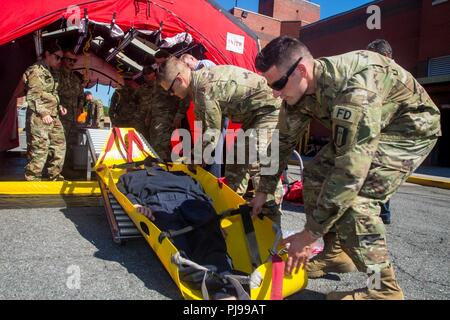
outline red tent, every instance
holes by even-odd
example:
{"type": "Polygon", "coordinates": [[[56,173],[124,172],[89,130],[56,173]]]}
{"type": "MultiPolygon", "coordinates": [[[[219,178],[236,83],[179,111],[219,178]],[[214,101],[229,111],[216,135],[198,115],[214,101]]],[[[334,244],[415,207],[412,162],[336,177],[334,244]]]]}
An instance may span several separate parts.
{"type": "Polygon", "coordinates": [[[90,20],[110,24],[115,14],[115,23],[125,32],[131,28],[150,30],[158,30],[161,20],[164,24],[162,32],[163,37],[169,37],[186,31],[207,50],[207,57],[219,64],[230,64],[240,66],[255,71],[254,60],[259,48],[257,37],[253,32],[213,1],[203,0],[89,0],[82,1],[65,0],[17,0],[0,2],[0,79],[3,89],[0,95],[0,151],[9,149],[17,145],[16,120],[16,109],[10,100],[25,69],[36,60],[32,33],[64,18],[70,21],[75,17],[82,17],[86,9],[90,20]]]}

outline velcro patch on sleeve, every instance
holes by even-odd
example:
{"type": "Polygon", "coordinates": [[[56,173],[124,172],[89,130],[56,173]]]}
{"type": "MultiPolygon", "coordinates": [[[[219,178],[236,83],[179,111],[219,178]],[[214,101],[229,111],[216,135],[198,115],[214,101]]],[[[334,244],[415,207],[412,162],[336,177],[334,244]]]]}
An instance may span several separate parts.
{"type": "Polygon", "coordinates": [[[353,123],[357,121],[358,115],[355,111],[353,108],[353,110],[349,108],[343,107],[338,107],[334,109],[333,114],[333,119],[339,120],[351,123],[353,123]]]}
{"type": "Polygon", "coordinates": [[[343,106],[336,106],[332,112],[332,116],[333,138],[337,154],[342,154],[346,152],[352,148],[355,144],[357,140],[357,134],[360,122],[362,117],[362,111],[355,107],[343,106]]]}

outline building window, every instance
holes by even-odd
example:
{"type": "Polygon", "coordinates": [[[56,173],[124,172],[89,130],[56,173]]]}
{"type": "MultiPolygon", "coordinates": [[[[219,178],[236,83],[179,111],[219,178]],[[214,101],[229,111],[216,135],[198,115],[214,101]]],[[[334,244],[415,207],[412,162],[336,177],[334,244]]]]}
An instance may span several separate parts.
{"type": "Polygon", "coordinates": [[[428,68],[428,76],[437,76],[450,75],[450,55],[448,56],[444,56],[430,59],[429,61],[428,68]]]}
{"type": "Polygon", "coordinates": [[[449,1],[447,0],[432,0],[432,6],[447,2],[449,1]]]}

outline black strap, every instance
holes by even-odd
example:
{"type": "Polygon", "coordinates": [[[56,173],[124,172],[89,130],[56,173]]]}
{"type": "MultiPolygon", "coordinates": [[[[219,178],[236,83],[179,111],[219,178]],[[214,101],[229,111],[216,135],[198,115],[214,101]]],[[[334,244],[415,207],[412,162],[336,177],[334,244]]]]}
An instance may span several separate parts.
{"type": "MultiPolygon", "coordinates": [[[[162,231],[159,236],[158,240],[160,244],[165,238],[169,238],[170,239],[177,236],[191,232],[197,229],[213,222],[216,220],[220,220],[221,216],[215,215],[210,219],[206,220],[199,224],[195,226],[189,225],[183,228],[176,230],[172,230],[162,231]]],[[[181,219],[186,222],[183,218],[183,217],[180,216],[181,219]]]]}
{"type": "Polygon", "coordinates": [[[165,162],[159,158],[156,158],[149,156],[144,160],[140,161],[128,162],[120,164],[115,164],[111,167],[114,168],[118,168],[122,169],[135,168],[145,164],[148,167],[152,167],[156,165],[160,165],[161,164],[167,166],[165,167],[171,166],[169,163],[165,162]]]}
{"type": "MultiPolygon", "coordinates": [[[[161,243],[166,237],[171,238],[187,233],[188,233],[196,229],[196,228],[192,226],[188,226],[181,229],[175,230],[162,231],[159,236],[158,239],[159,243],[161,243]]],[[[199,227],[198,225],[197,228],[199,227]]]]}
{"type": "Polygon", "coordinates": [[[259,252],[258,242],[257,241],[252,219],[251,216],[251,207],[247,205],[241,205],[239,208],[245,233],[246,234],[247,244],[249,251],[253,268],[255,269],[262,264],[262,261],[259,252]]]}

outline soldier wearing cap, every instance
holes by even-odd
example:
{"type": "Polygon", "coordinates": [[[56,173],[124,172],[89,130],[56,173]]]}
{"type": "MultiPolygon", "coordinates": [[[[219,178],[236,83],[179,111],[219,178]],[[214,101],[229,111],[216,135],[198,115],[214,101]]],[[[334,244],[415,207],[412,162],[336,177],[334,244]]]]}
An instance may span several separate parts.
{"type": "Polygon", "coordinates": [[[170,95],[159,86],[156,81],[156,70],[149,66],[144,68],[143,73],[145,79],[145,83],[140,89],[138,93],[139,104],[143,112],[137,115],[141,122],[144,118],[146,123],[145,136],[160,158],[166,161],[171,161],[171,136],[176,127],[174,127],[174,120],[177,116],[178,109],[181,101],[175,96],[170,95]]]}
{"type": "Polygon", "coordinates": [[[50,180],[63,180],[61,173],[63,167],[66,148],[66,144],[63,127],[59,118],[59,114],[64,115],[68,112],[60,103],[60,99],[57,92],[58,86],[58,80],[52,73],[53,69],[59,69],[63,56],[63,52],[59,46],[55,44],[51,44],[45,49],[43,60],[36,63],[29,67],[25,72],[23,76],[23,80],[26,88],[26,100],[28,105],[26,121],[27,143],[27,156],[28,162],[25,168],[25,179],[29,181],[38,181],[42,180],[42,175],[45,164],[48,163],[48,172],[50,180]]]}
{"type": "Polygon", "coordinates": [[[136,83],[133,79],[133,73],[124,73],[123,75],[124,85],[120,88],[115,90],[111,99],[109,111],[109,116],[113,127],[134,127],[135,123],[135,115],[138,108],[136,95],[136,91],[138,87],[136,83]]]}
{"type": "MultiPolygon", "coordinates": [[[[67,109],[67,113],[64,115],[60,115],[60,119],[64,128],[66,143],[68,146],[73,145],[77,143],[77,118],[83,107],[84,98],[83,91],[83,81],[73,70],[74,66],[78,59],[72,50],[64,50],[64,56],[62,60],[61,68],[56,70],[55,74],[58,78],[59,85],[58,88],[58,93],[61,105],[67,109]]],[[[67,174],[67,171],[71,164],[72,158],[71,149],[70,147],[66,149],[64,165],[64,174],[67,174]]]]}
{"type": "Polygon", "coordinates": [[[64,55],[61,67],[58,74],[59,78],[58,94],[62,104],[67,110],[67,114],[60,117],[65,130],[66,141],[68,141],[72,130],[76,124],[76,119],[78,111],[83,107],[84,98],[83,93],[83,87],[82,82],[77,75],[75,75],[72,69],[77,60],[77,58],[73,51],[68,50],[64,50],[64,55]]]}

